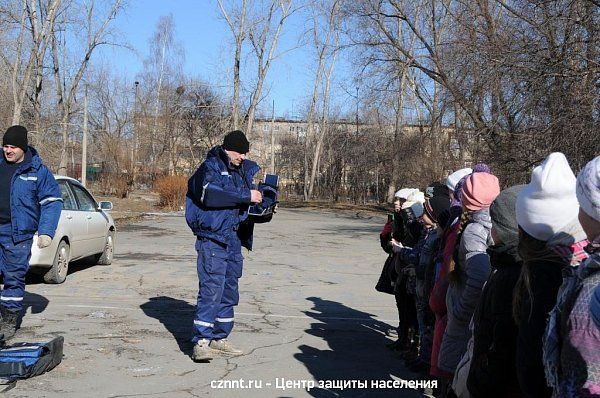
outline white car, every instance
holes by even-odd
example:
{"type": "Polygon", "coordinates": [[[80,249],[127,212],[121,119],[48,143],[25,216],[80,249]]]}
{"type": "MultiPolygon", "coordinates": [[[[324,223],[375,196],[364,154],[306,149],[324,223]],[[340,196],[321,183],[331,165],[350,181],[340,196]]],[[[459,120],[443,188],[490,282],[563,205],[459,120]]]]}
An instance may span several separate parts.
{"type": "Polygon", "coordinates": [[[113,207],[111,202],[97,202],[89,192],[75,179],[63,176],[54,176],[60,188],[63,201],[63,207],[54,238],[48,247],[39,250],[37,243],[37,234],[34,236],[30,267],[45,268],[44,281],[48,283],[58,284],[64,282],[67,275],[69,262],[93,255],[97,264],[110,265],[113,258],[116,231],[114,221],[108,212],[113,207]]]}

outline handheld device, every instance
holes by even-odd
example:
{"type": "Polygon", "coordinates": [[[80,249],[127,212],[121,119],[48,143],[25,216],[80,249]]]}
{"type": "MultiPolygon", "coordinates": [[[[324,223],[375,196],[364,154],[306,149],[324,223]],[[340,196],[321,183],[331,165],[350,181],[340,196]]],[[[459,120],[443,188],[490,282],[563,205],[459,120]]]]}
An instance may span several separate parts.
{"type": "Polygon", "coordinates": [[[261,203],[254,204],[249,207],[248,214],[256,221],[261,222],[265,222],[269,221],[274,209],[278,202],[278,188],[279,178],[277,175],[267,174],[263,183],[259,183],[257,188],[262,194],[263,198],[261,203]]]}

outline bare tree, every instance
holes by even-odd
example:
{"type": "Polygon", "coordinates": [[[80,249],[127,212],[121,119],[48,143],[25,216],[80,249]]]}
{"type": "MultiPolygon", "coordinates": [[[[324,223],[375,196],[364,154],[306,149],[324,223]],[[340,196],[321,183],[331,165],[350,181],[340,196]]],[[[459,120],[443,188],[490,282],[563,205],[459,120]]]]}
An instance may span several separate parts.
{"type": "Polygon", "coordinates": [[[167,130],[165,126],[159,126],[159,117],[161,113],[161,103],[166,104],[163,94],[169,98],[173,98],[173,90],[177,86],[176,81],[181,78],[181,71],[180,66],[185,56],[181,46],[175,38],[175,32],[174,23],[172,15],[168,15],[160,18],[155,31],[154,35],[150,41],[150,55],[145,64],[146,71],[145,82],[145,88],[154,95],[154,104],[152,132],[150,136],[151,159],[154,160],[157,155],[157,150],[156,145],[161,145],[157,142],[158,129],[161,128],[163,133],[167,130]]]}
{"type": "Polygon", "coordinates": [[[293,0],[269,0],[269,5],[265,16],[262,15],[264,11],[260,11],[251,25],[248,34],[256,59],[257,64],[256,83],[251,95],[249,106],[244,117],[247,135],[251,135],[256,110],[261,98],[264,83],[273,59],[277,56],[276,52],[281,32],[285,22],[292,12],[292,6],[293,0]]]}
{"type": "MultiPolygon", "coordinates": [[[[60,128],[63,142],[58,173],[66,173],[68,160],[67,156],[68,134],[70,121],[74,110],[79,85],[83,78],[93,53],[99,45],[108,44],[105,40],[109,23],[114,19],[121,5],[121,0],[114,0],[108,7],[108,12],[101,18],[95,12],[95,1],[91,0],[82,4],[84,19],[82,23],[86,33],[86,42],[74,69],[74,74],[70,76],[65,58],[60,56],[60,51],[67,52],[66,41],[66,36],[55,29],[52,33],[52,51],[53,69],[56,91],[56,96],[61,115],[60,128]]],[[[62,30],[67,30],[66,20],[61,20],[62,30]]],[[[76,14],[81,10],[75,10],[76,14]]]]}
{"type": "Polygon", "coordinates": [[[217,0],[221,13],[234,37],[235,45],[234,57],[233,76],[233,90],[232,107],[233,129],[239,129],[239,119],[240,113],[239,109],[240,101],[240,88],[241,84],[240,75],[240,66],[242,54],[242,47],[247,34],[247,21],[248,5],[247,0],[242,0],[237,10],[231,7],[231,11],[227,11],[222,0],[217,0]]]}
{"type": "MultiPolygon", "coordinates": [[[[32,75],[35,75],[34,93],[36,100],[33,104],[40,105],[37,100],[41,87],[43,64],[48,45],[54,32],[57,13],[61,4],[61,0],[48,0],[44,1],[30,0],[22,0],[19,14],[15,15],[8,14],[19,22],[19,30],[15,46],[15,55],[11,67],[13,99],[14,104],[12,120],[12,124],[19,124],[24,104],[28,93],[32,88],[32,75]],[[27,56],[27,49],[30,50],[27,56]]],[[[38,109],[35,114],[40,114],[38,109]]]]}
{"type": "Polygon", "coordinates": [[[313,90],[307,116],[307,135],[305,151],[304,178],[304,199],[308,200],[312,198],[316,176],[318,172],[318,167],[324,139],[328,128],[327,124],[329,109],[330,86],[336,58],[339,50],[339,39],[340,31],[339,26],[340,10],[343,0],[334,0],[328,4],[324,5],[319,2],[313,2],[311,7],[313,11],[313,27],[311,31],[314,46],[317,53],[317,66],[313,83],[313,90]],[[319,95],[322,95],[320,123],[315,124],[315,115],[317,111],[319,95]],[[311,162],[309,158],[310,148],[314,148],[311,162]]]}
{"type": "Polygon", "coordinates": [[[132,135],[133,124],[134,93],[122,76],[113,76],[108,68],[104,67],[92,74],[88,80],[91,104],[89,113],[90,119],[92,144],[96,149],[91,155],[91,161],[105,162],[106,170],[113,172],[118,172],[123,169],[132,170],[132,159],[129,153],[133,144],[132,135]]]}
{"type": "Polygon", "coordinates": [[[262,98],[263,89],[267,75],[273,60],[281,54],[276,51],[284,24],[291,14],[295,11],[292,7],[293,0],[267,0],[256,2],[250,2],[244,0],[239,4],[235,2],[226,6],[222,0],[217,0],[222,15],[226,22],[234,38],[235,44],[234,56],[232,114],[234,129],[239,129],[243,124],[249,137],[252,133],[252,129],[257,108],[262,98]],[[256,64],[255,82],[251,83],[250,96],[247,106],[243,112],[243,122],[239,120],[240,113],[242,82],[240,77],[242,72],[241,62],[244,52],[244,42],[249,41],[250,51],[254,56],[256,64]]]}

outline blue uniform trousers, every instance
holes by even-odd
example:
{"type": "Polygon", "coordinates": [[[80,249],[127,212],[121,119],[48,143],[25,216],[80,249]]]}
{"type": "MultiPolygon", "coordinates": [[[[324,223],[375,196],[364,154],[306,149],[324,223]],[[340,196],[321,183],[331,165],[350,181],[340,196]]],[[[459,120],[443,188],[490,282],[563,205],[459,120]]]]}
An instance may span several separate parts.
{"type": "Polygon", "coordinates": [[[0,274],[2,275],[4,287],[0,295],[0,305],[9,310],[15,312],[20,312],[22,309],[22,305],[25,289],[25,277],[29,267],[29,262],[31,255],[31,248],[33,239],[29,239],[17,243],[13,242],[12,226],[9,222],[8,224],[0,224],[0,274]]]}
{"type": "Polygon", "coordinates": [[[209,239],[203,238],[197,239],[195,246],[198,254],[197,263],[197,269],[199,281],[199,289],[192,342],[195,343],[200,339],[217,340],[225,338],[230,334],[234,323],[234,308],[239,301],[238,281],[242,274],[243,258],[241,251],[241,244],[236,233],[229,244],[225,246],[209,239]]]}

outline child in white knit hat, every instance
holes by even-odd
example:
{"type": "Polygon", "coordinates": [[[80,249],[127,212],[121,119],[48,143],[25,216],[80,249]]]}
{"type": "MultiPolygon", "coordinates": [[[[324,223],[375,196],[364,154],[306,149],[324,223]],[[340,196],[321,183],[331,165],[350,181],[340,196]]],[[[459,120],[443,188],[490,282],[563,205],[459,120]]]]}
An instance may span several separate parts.
{"type": "Polygon", "coordinates": [[[561,153],[551,153],[544,162],[533,170],[531,182],[522,189],[518,196],[516,204],[516,217],[520,230],[519,253],[524,262],[519,281],[515,289],[515,304],[513,308],[514,314],[519,330],[517,341],[516,366],[520,386],[525,396],[538,397],[549,397],[551,392],[547,385],[542,358],[542,339],[549,314],[556,303],[558,290],[561,285],[563,270],[570,270],[586,257],[583,247],[588,243],[577,219],[579,208],[576,195],[576,180],[565,156],[561,153]]]}

